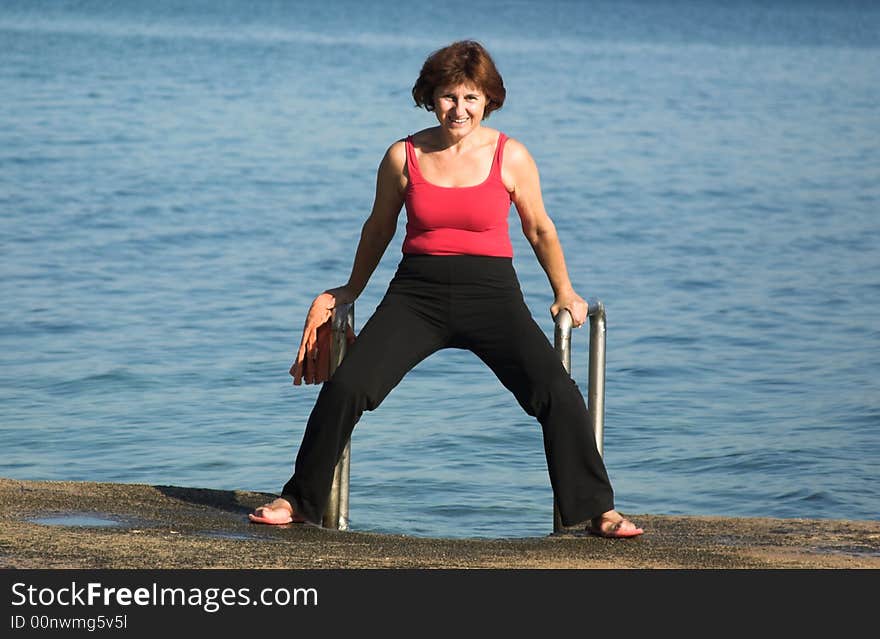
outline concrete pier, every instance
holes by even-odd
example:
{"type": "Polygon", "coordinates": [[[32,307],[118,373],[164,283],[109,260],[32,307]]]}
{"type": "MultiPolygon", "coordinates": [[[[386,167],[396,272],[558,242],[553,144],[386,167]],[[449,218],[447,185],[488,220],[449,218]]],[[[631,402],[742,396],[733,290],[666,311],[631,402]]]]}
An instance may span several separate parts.
{"type": "Polygon", "coordinates": [[[677,516],[626,513],[647,531],[642,537],[628,540],[607,540],[572,531],[542,537],[500,540],[423,538],[325,529],[304,525],[269,526],[250,523],[246,514],[274,496],[261,493],[133,484],[27,481],[0,478],[0,568],[167,569],[185,568],[286,569],[346,568],[351,569],[419,568],[432,569],[488,568],[519,569],[689,569],[880,568],[880,521],[863,521],[677,516]]]}

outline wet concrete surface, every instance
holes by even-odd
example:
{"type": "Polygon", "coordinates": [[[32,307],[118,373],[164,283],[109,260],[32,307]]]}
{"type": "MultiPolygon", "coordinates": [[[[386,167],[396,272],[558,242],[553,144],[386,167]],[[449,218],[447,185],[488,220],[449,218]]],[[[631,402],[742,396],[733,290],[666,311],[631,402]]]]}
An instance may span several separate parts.
{"type": "Polygon", "coordinates": [[[0,478],[0,568],[165,569],[193,568],[268,569],[384,569],[393,568],[446,569],[483,568],[520,569],[828,569],[880,568],[880,521],[864,521],[678,516],[626,513],[647,531],[643,536],[627,540],[608,540],[573,531],[561,534],[519,539],[444,539],[330,530],[301,525],[269,526],[250,523],[246,514],[274,496],[261,493],[136,484],[27,481],[0,478]]]}

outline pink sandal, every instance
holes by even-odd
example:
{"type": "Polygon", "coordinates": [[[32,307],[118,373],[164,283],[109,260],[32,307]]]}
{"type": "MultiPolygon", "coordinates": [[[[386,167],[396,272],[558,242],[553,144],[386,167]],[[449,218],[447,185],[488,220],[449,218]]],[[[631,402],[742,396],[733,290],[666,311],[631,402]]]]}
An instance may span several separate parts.
{"type": "Polygon", "coordinates": [[[645,533],[643,529],[636,526],[626,518],[622,518],[609,526],[603,526],[601,519],[598,527],[593,526],[592,522],[586,529],[590,534],[606,538],[631,538],[645,533]],[[635,528],[622,530],[622,526],[626,523],[630,523],[635,528]]]}
{"type": "Polygon", "coordinates": [[[303,520],[299,519],[295,520],[291,513],[284,517],[267,517],[262,514],[255,514],[257,510],[265,512],[266,509],[272,509],[271,505],[266,504],[255,509],[255,513],[250,513],[248,516],[251,522],[273,525],[283,525],[295,522],[294,521],[300,522],[303,520]]]}

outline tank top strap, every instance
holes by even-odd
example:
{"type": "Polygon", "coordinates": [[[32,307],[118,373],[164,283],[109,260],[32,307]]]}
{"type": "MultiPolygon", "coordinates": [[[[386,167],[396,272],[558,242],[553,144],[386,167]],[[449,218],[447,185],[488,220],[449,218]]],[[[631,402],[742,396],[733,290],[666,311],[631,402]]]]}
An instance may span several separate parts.
{"type": "Polygon", "coordinates": [[[489,176],[500,179],[501,177],[501,172],[503,157],[503,150],[507,137],[503,132],[499,132],[499,136],[496,145],[495,153],[493,159],[492,167],[489,176]]]}
{"type": "Polygon", "coordinates": [[[409,184],[420,182],[424,182],[424,178],[421,174],[418,164],[414,148],[412,135],[408,135],[405,141],[406,160],[409,184]]]}

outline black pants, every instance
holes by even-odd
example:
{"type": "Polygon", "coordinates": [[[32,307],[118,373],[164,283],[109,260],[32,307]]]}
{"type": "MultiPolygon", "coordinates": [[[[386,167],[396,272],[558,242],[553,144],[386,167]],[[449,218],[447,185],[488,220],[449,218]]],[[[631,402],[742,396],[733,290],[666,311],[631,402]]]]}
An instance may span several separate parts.
{"type": "Polygon", "coordinates": [[[282,495],[291,502],[299,515],[314,523],[320,523],[329,497],[335,466],[363,410],[374,410],[410,370],[435,351],[445,348],[468,349],[485,362],[528,414],[536,417],[542,426],[545,452],[552,487],[563,525],[575,525],[613,508],[613,491],[597,447],[582,394],[561,363],[561,359],[533,318],[524,302],[511,258],[459,255],[453,256],[405,255],[385,295],[330,380],[324,383],[311,413],[295,463],[294,474],[282,489],[282,495]]]}

